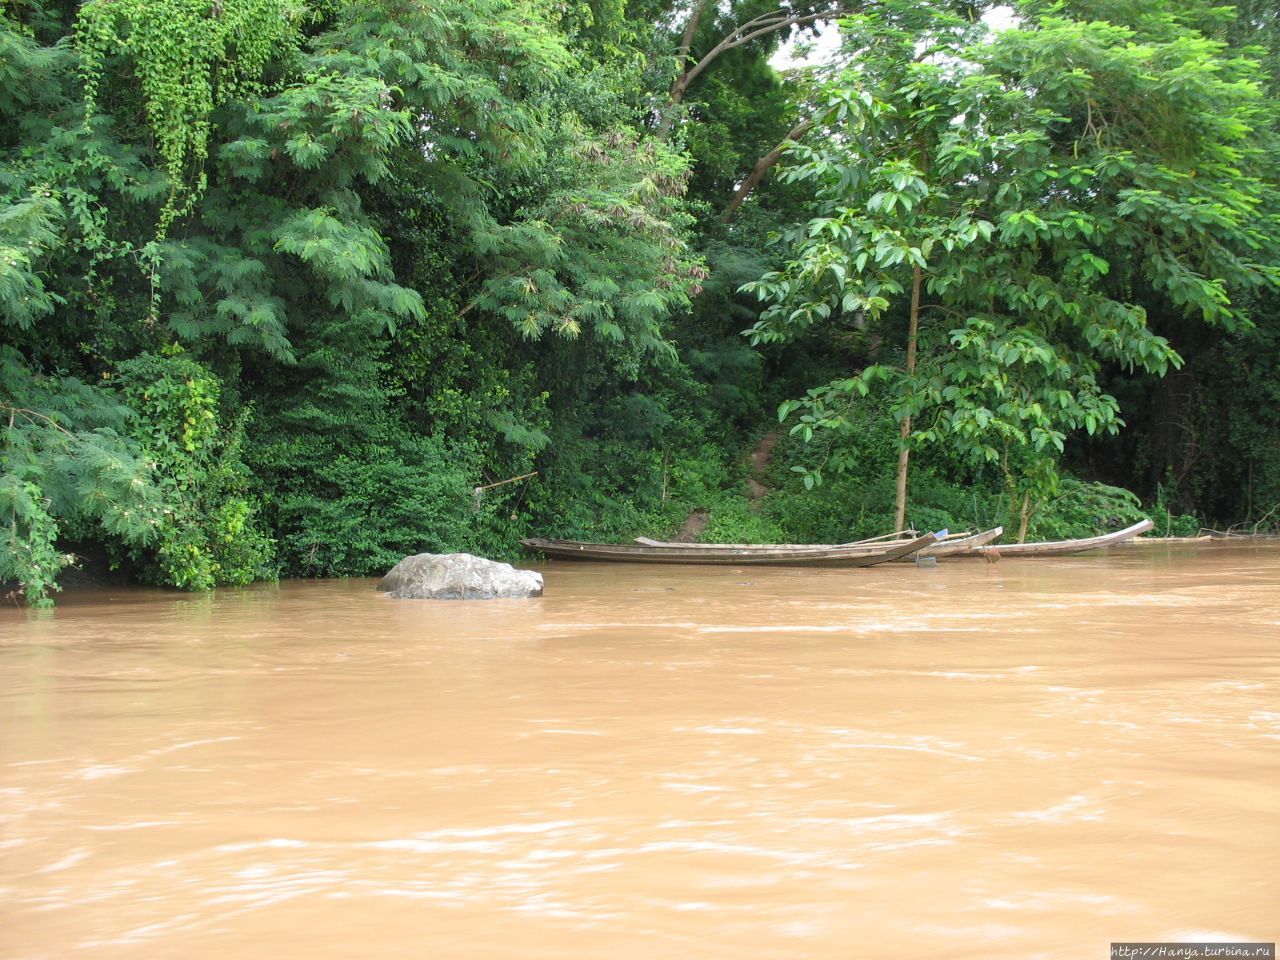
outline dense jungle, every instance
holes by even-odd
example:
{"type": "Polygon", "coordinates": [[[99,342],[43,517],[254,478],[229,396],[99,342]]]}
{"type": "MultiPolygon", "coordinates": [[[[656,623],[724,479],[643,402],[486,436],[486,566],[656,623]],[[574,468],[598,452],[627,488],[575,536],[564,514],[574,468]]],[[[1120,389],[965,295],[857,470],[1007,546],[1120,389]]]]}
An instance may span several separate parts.
{"type": "Polygon", "coordinates": [[[1004,526],[1017,539],[1088,535],[1150,515],[1162,535],[1280,531],[1280,18],[1271,0],[1030,0],[1026,2],[763,0],[3,0],[0,22],[0,576],[15,601],[43,606],[77,569],[192,590],[272,578],[379,575],[407,553],[465,551],[514,560],[522,535],[608,540],[673,533],[694,516],[705,540],[839,542],[905,528],[1004,526]]]}

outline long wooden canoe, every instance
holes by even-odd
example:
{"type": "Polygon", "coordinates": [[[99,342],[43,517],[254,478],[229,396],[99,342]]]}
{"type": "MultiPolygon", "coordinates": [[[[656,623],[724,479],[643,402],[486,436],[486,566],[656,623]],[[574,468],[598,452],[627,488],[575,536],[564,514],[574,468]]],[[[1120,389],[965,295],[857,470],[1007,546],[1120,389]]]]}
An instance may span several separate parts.
{"type": "MultiPolygon", "coordinates": [[[[873,547],[877,549],[895,543],[904,543],[912,540],[911,536],[904,537],[901,532],[842,544],[758,544],[681,543],[674,541],[663,541],[641,537],[635,538],[636,543],[649,546],[694,548],[704,550],[719,550],[732,549],[760,551],[817,551],[873,547]]],[[[1003,534],[1003,527],[997,527],[978,533],[939,534],[937,542],[918,551],[918,556],[926,557],[958,556],[989,543],[1003,534]]]]}
{"type": "Polygon", "coordinates": [[[1057,541],[987,545],[978,547],[960,556],[985,557],[993,560],[1005,557],[1039,557],[1068,555],[1105,547],[1113,546],[1153,529],[1154,523],[1150,520],[1145,520],[1121,530],[1090,538],[1057,541]]]}
{"type": "MultiPolygon", "coordinates": [[[[891,542],[905,542],[915,538],[919,534],[914,531],[900,531],[895,533],[883,535],[867,539],[837,544],[803,544],[791,543],[769,544],[698,542],[667,541],[644,537],[635,537],[633,543],[649,546],[676,547],[686,547],[706,549],[792,550],[823,550],[882,545],[891,542]]],[[[936,533],[939,542],[953,538],[961,534],[949,534],[946,530],[936,533]]]]}
{"type": "MultiPolygon", "coordinates": [[[[1095,537],[1056,541],[1002,544],[990,544],[1004,531],[1001,527],[975,534],[967,534],[956,537],[942,537],[936,544],[918,551],[920,557],[983,557],[992,561],[1005,557],[1036,557],[1068,555],[1116,545],[1154,528],[1151,520],[1144,520],[1127,528],[1095,537]]],[[[683,546],[689,548],[718,549],[733,548],[740,549],[796,551],[863,548],[887,542],[904,542],[890,539],[901,534],[891,534],[869,540],[835,545],[820,544],[812,545],[789,544],[773,545],[726,544],[680,544],[637,537],[637,542],[654,546],[683,546]]]]}
{"type": "Polygon", "coordinates": [[[788,565],[862,567],[886,562],[908,556],[937,542],[937,534],[929,533],[910,540],[868,544],[833,545],[817,549],[810,547],[791,549],[762,548],[745,545],[724,546],[679,544],[664,545],[628,544],[601,544],[578,541],[534,538],[520,540],[522,546],[553,559],[602,562],[731,565],[788,565]]]}

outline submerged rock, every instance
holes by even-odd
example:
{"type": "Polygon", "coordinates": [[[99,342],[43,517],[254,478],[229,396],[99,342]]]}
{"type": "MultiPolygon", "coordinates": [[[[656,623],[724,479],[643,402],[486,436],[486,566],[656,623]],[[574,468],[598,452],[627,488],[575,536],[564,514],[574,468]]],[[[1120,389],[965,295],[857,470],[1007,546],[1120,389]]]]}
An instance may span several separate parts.
{"type": "Polygon", "coordinates": [[[396,598],[435,599],[472,599],[523,598],[541,596],[543,592],[543,577],[537,572],[517,569],[509,564],[493,561],[465,553],[441,554],[424,553],[408,557],[398,563],[379,583],[378,589],[396,598]]]}

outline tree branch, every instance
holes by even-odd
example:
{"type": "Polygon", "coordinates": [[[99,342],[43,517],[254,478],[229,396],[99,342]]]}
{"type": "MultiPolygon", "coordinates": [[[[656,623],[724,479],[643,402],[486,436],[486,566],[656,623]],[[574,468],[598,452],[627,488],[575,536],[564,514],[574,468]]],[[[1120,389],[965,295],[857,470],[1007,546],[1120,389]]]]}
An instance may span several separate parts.
{"type": "MultiPolygon", "coordinates": [[[[707,53],[691,65],[686,65],[672,87],[657,130],[660,139],[667,139],[674,125],[676,107],[680,104],[692,82],[722,54],[729,50],[743,46],[760,37],[794,26],[799,26],[839,17],[848,12],[848,8],[841,7],[832,10],[802,15],[792,15],[780,10],[760,15],[740,25],[726,35],[707,53]]],[[[685,36],[691,47],[692,37],[690,27],[696,28],[696,18],[701,15],[704,5],[699,3],[686,29],[685,36]]],[[[681,63],[688,57],[688,47],[682,45],[681,63]]]]}
{"type": "Polygon", "coordinates": [[[67,436],[74,438],[73,434],[49,416],[40,412],[7,404],[0,404],[0,407],[10,412],[9,423],[9,428],[13,429],[17,415],[21,415],[30,422],[35,423],[37,418],[43,420],[50,426],[67,436]]]}
{"type": "Polygon", "coordinates": [[[721,215],[721,222],[727,223],[750,194],[759,184],[767,173],[781,158],[788,144],[796,141],[815,125],[812,120],[805,120],[795,126],[779,144],[757,161],[751,173],[737,188],[721,215]]]}

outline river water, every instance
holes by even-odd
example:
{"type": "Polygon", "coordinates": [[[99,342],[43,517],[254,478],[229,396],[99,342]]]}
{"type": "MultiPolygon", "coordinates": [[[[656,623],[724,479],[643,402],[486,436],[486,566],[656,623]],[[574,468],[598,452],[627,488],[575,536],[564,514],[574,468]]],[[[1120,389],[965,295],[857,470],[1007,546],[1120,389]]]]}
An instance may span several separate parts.
{"type": "Polygon", "coordinates": [[[128,590],[67,595],[52,614],[0,610],[0,956],[8,958],[544,958],[548,960],[700,958],[1105,958],[1112,940],[1273,941],[1280,931],[1280,546],[1134,546],[1073,558],[828,570],[551,564],[538,601],[390,601],[368,581],[286,583],[200,596],[128,590]]]}

